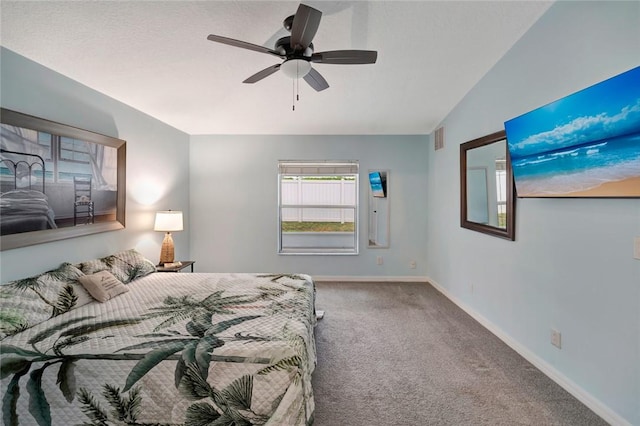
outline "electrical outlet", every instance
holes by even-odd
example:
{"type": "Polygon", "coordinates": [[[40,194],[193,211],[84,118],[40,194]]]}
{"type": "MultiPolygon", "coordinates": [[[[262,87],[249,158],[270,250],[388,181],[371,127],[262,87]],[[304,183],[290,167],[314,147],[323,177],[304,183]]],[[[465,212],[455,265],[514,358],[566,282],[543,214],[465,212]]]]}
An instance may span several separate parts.
{"type": "Polygon", "coordinates": [[[381,256],[377,256],[376,259],[376,264],[378,265],[382,265],[383,263],[383,257],[381,256]]]}
{"type": "Polygon", "coordinates": [[[551,344],[555,346],[559,349],[561,349],[561,334],[558,330],[552,329],[551,332],[551,344]]]}
{"type": "Polygon", "coordinates": [[[634,258],[640,260],[640,236],[636,236],[634,239],[634,258]]]}
{"type": "Polygon", "coordinates": [[[415,260],[411,260],[409,263],[410,270],[411,269],[416,269],[416,262],[415,260]]]}

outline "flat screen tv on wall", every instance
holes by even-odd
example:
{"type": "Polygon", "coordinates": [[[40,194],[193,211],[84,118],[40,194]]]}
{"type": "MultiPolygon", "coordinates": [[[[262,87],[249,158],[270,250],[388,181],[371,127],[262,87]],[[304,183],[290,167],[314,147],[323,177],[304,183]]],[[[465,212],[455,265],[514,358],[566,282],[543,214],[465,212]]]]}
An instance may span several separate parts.
{"type": "Polygon", "coordinates": [[[381,172],[375,171],[377,172],[369,172],[369,180],[373,197],[384,198],[386,197],[386,177],[381,172]]]}
{"type": "Polygon", "coordinates": [[[505,122],[505,128],[516,190],[518,197],[640,197],[640,66],[505,122]]]}

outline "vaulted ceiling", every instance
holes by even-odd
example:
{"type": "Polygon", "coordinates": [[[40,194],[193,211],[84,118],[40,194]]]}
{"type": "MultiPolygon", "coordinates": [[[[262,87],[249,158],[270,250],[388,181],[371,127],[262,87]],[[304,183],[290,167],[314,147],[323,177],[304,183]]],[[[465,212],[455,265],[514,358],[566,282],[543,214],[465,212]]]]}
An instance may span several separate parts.
{"type": "Polygon", "coordinates": [[[286,1],[48,1],[39,2],[2,0],[1,6],[1,45],[190,134],[429,134],[464,96],[549,7],[552,2],[529,1],[309,1],[304,3],[323,12],[319,28],[313,40],[315,51],[350,49],[377,50],[377,63],[370,65],[313,64],[331,86],[318,93],[301,80],[293,80],[278,72],[254,84],[242,84],[243,80],[264,68],[282,62],[278,57],[209,41],[208,34],[220,35],[272,48],[277,38],[288,35],[282,24],[286,17],[295,13],[299,3],[286,1]],[[292,109],[296,90],[300,97],[292,109]]]}

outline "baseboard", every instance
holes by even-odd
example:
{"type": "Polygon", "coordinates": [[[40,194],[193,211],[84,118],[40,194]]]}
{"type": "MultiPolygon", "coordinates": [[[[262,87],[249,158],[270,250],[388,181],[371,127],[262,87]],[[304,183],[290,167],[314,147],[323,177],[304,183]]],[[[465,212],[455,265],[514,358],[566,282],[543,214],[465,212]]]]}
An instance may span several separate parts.
{"type": "Polygon", "coordinates": [[[429,282],[427,277],[423,276],[321,276],[313,275],[312,277],[314,281],[319,282],[420,282],[425,283],[429,282]]]}
{"type": "Polygon", "coordinates": [[[559,371],[503,331],[490,321],[450,293],[435,281],[427,277],[428,282],[441,293],[501,340],[564,389],[607,422],[614,426],[632,426],[629,422],[616,413],[592,395],[576,384],[559,371]]]}

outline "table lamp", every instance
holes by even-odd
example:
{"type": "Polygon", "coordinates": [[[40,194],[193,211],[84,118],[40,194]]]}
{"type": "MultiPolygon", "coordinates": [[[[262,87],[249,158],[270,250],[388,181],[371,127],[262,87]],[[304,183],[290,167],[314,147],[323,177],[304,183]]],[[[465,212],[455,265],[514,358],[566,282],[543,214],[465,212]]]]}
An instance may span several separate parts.
{"type": "Polygon", "coordinates": [[[183,215],[181,211],[173,211],[169,210],[167,211],[160,211],[156,213],[154,231],[159,231],[166,232],[162,245],[159,264],[162,265],[174,262],[174,243],[171,234],[174,231],[183,231],[183,215]]]}

